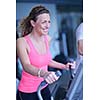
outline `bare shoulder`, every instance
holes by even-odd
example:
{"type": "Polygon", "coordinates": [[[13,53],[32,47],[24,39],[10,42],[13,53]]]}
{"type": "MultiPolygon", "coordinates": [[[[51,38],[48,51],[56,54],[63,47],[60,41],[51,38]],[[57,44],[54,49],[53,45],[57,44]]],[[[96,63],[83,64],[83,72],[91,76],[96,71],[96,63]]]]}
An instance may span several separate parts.
{"type": "Polygon", "coordinates": [[[22,38],[18,38],[16,43],[17,49],[24,49],[28,50],[29,53],[30,50],[29,45],[27,43],[24,37],[20,37],[22,38]]]}
{"type": "Polygon", "coordinates": [[[19,43],[24,42],[24,38],[22,37],[21,37],[17,39],[17,43],[19,43]]]}
{"type": "Polygon", "coordinates": [[[17,44],[17,46],[22,46],[22,47],[26,45],[25,39],[23,37],[19,37],[21,38],[18,38],[16,42],[17,44]]]}

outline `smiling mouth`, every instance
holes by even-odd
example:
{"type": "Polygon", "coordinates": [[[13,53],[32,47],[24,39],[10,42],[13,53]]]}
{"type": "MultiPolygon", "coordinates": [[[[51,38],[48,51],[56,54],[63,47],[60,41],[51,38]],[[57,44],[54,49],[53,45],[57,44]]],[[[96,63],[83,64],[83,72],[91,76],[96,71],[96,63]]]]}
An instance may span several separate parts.
{"type": "Polygon", "coordinates": [[[48,29],[43,29],[44,32],[48,32],[48,29]]]}

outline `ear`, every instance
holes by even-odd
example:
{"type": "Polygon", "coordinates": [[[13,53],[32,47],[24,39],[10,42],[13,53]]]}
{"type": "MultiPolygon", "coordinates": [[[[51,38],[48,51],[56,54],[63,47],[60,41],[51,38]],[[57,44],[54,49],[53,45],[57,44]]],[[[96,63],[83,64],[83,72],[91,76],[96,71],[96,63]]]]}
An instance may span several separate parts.
{"type": "Polygon", "coordinates": [[[31,25],[34,27],[35,26],[35,22],[32,20],[30,20],[31,25]]]}

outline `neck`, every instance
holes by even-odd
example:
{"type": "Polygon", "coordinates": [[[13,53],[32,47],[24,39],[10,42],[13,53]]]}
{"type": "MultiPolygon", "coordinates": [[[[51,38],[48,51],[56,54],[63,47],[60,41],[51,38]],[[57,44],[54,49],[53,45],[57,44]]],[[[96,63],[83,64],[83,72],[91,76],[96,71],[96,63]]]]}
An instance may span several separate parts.
{"type": "Polygon", "coordinates": [[[38,42],[43,40],[43,35],[39,35],[38,33],[34,32],[35,33],[31,32],[30,37],[36,41],[38,42]]]}

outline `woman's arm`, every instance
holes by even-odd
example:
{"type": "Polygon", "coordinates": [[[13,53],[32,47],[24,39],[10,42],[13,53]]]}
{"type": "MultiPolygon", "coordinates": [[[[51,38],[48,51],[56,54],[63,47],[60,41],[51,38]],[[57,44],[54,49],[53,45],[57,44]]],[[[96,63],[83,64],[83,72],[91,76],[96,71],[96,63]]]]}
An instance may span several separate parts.
{"type": "Polygon", "coordinates": [[[71,68],[75,68],[75,62],[71,63],[68,62],[67,64],[63,64],[55,61],[53,60],[51,60],[49,64],[50,67],[61,69],[67,69],[68,70],[71,65],[71,68]]]}
{"type": "MultiPolygon", "coordinates": [[[[61,69],[69,69],[69,66],[73,66],[72,67],[73,69],[74,67],[73,67],[74,65],[75,66],[75,62],[71,63],[68,62],[67,64],[60,63],[53,60],[51,60],[49,64],[50,67],[61,69]]],[[[47,36],[49,45],[51,41],[51,37],[48,35],[47,36]]]]}
{"type": "Polygon", "coordinates": [[[65,67],[66,69],[65,64],[60,63],[53,60],[51,60],[49,64],[49,66],[54,68],[65,69],[65,67]]]}
{"type": "MultiPolygon", "coordinates": [[[[18,57],[19,57],[22,64],[24,70],[28,73],[35,76],[38,76],[38,73],[40,69],[30,64],[29,57],[28,56],[29,48],[26,42],[23,38],[19,38],[18,40],[17,38],[17,51],[18,57]]],[[[43,75],[49,72],[44,71],[41,71],[41,76],[45,76],[43,75]]]]}
{"type": "Polygon", "coordinates": [[[29,48],[26,42],[23,38],[19,38],[17,41],[17,51],[18,57],[19,57],[22,64],[24,70],[28,73],[34,76],[37,76],[45,78],[43,79],[46,80],[47,83],[50,84],[57,80],[59,77],[56,76],[54,72],[49,72],[38,68],[30,64],[30,62],[28,56],[29,48]],[[38,74],[39,72],[39,76],[38,74]]]}

